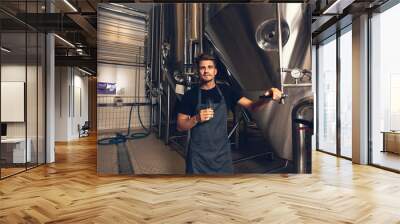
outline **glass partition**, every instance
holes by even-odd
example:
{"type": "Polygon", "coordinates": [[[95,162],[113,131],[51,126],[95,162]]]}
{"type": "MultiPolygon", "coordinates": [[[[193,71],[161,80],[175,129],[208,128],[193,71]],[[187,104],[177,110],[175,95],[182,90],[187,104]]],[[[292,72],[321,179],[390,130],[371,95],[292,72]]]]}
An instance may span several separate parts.
{"type": "Polygon", "coordinates": [[[38,114],[37,108],[38,102],[37,103],[38,93],[37,83],[38,69],[38,37],[37,32],[29,31],[27,34],[27,49],[28,54],[27,69],[26,101],[27,107],[26,106],[27,116],[27,150],[30,151],[30,157],[27,164],[28,168],[37,165],[37,155],[38,157],[37,148],[37,132],[38,122],[37,118],[38,114]]]}
{"type": "Polygon", "coordinates": [[[400,20],[400,4],[399,4],[381,13],[373,15],[371,19],[371,76],[371,83],[370,116],[371,124],[370,129],[372,145],[371,158],[372,164],[400,171],[400,101],[398,96],[400,95],[400,73],[398,57],[398,53],[400,50],[400,45],[398,41],[398,30],[395,28],[400,20]]]}
{"type": "Polygon", "coordinates": [[[38,71],[37,78],[37,161],[39,165],[45,163],[46,156],[45,145],[45,126],[46,122],[45,119],[46,111],[45,107],[46,91],[45,92],[46,86],[45,82],[46,80],[45,76],[46,56],[46,46],[45,48],[46,43],[45,34],[39,32],[38,37],[38,63],[37,67],[38,71]]]}
{"type": "Polygon", "coordinates": [[[351,25],[342,31],[340,38],[340,78],[340,152],[341,156],[349,158],[353,157],[352,156],[352,34],[351,25]]]}
{"type": "Polygon", "coordinates": [[[27,58],[27,36],[25,31],[19,32],[2,32],[1,37],[2,54],[1,61],[1,120],[2,128],[1,151],[2,166],[1,171],[2,177],[4,177],[26,170],[26,162],[30,162],[31,152],[26,140],[26,97],[27,58]]]}
{"type": "MultiPolygon", "coordinates": [[[[45,61],[46,57],[45,46],[46,42],[44,34],[10,14],[0,11],[0,35],[1,55],[0,59],[1,73],[0,78],[1,84],[0,88],[1,92],[1,132],[2,134],[0,148],[0,178],[4,178],[11,175],[21,172],[45,162],[45,61]]],[[[20,17],[26,15],[25,12],[32,13],[44,13],[44,1],[18,1],[18,3],[9,1],[1,1],[0,7],[7,11],[13,11],[20,17]]]]}
{"type": "Polygon", "coordinates": [[[336,69],[336,36],[333,36],[318,46],[318,67],[317,71],[318,79],[318,113],[318,134],[317,132],[318,140],[318,150],[336,154],[336,126],[336,98],[337,94],[336,87],[337,78],[336,69]]]}

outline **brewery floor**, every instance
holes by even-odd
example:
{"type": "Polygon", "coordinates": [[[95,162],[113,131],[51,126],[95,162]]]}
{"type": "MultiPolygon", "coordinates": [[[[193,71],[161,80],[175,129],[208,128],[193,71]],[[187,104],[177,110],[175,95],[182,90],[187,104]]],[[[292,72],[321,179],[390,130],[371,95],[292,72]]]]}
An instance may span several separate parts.
{"type": "MultiPolygon", "coordinates": [[[[185,165],[184,152],[173,144],[165,145],[163,141],[159,139],[153,134],[145,138],[128,141],[124,143],[116,145],[99,145],[97,148],[98,152],[97,161],[97,170],[100,175],[115,174],[181,174],[185,174],[185,165]]],[[[234,162],[234,169],[235,173],[262,173],[287,172],[289,171],[281,168],[285,165],[285,161],[274,156],[272,152],[267,150],[261,139],[253,136],[245,141],[241,141],[238,148],[232,145],[232,158],[234,162]]]]}
{"type": "MultiPolygon", "coordinates": [[[[98,149],[97,169],[99,174],[138,174],[185,174],[185,169],[184,150],[176,144],[165,145],[163,141],[159,139],[153,134],[142,139],[128,141],[124,143],[116,145],[98,145],[98,149]]],[[[276,157],[271,151],[265,150],[268,148],[263,141],[261,136],[257,136],[257,131],[250,131],[247,138],[241,140],[238,148],[232,145],[232,156],[234,163],[234,169],[235,173],[261,173],[290,172],[284,169],[285,161],[276,157]]],[[[182,137],[179,145],[184,145],[187,137],[182,137]]],[[[99,135],[99,139],[103,138],[99,135]]]]}
{"type": "Polygon", "coordinates": [[[125,143],[117,145],[98,145],[98,154],[97,169],[99,174],[117,174],[122,172],[120,171],[126,168],[124,166],[132,166],[131,174],[185,174],[185,163],[184,158],[177,153],[177,152],[166,145],[153,134],[152,134],[147,137],[142,139],[128,141],[125,143]],[[127,152],[126,156],[129,158],[127,162],[121,161],[118,157],[119,149],[125,150],[127,152]]]}

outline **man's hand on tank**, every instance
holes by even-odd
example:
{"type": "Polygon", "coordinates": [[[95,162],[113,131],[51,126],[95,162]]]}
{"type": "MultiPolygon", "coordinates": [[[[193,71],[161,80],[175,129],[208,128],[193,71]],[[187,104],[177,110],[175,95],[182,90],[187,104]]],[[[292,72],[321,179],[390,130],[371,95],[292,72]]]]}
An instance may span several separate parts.
{"type": "Polygon", "coordinates": [[[278,101],[282,98],[282,93],[279,89],[275,88],[272,88],[268,90],[265,94],[265,96],[271,96],[273,100],[278,101]]]}

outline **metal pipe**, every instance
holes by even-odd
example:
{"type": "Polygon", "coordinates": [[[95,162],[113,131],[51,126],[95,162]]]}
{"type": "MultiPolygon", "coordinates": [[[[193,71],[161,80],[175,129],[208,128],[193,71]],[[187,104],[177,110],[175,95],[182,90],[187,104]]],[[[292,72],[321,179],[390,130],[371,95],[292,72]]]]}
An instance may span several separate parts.
{"type": "MultiPolygon", "coordinates": [[[[281,20],[280,3],[275,3],[277,4],[276,9],[277,9],[278,31],[278,45],[279,63],[279,69],[281,88],[281,92],[284,93],[284,73],[282,67],[283,58],[282,56],[283,52],[282,39],[282,35],[281,20]]],[[[284,102],[284,98],[285,97],[281,98],[281,103],[283,104],[284,102]]]]}
{"type": "Polygon", "coordinates": [[[189,45],[188,54],[189,52],[188,64],[189,64],[193,65],[194,59],[194,58],[198,53],[198,46],[200,37],[199,34],[200,27],[199,14],[199,4],[201,3],[191,3],[190,12],[189,19],[190,17],[190,30],[189,45]]]}
{"type": "Polygon", "coordinates": [[[191,29],[190,31],[191,35],[191,39],[199,39],[199,31],[198,26],[199,22],[199,18],[198,14],[199,10],[199,4],[201,3],[191,3],[191,18],[190,22],[191,26],[190,25],[191,29]]]}
{"type": "Polygon", "coordinates": [[[294,87],[292,88],[301,87],[310,87],[313,85],[310,83],[300,83],[296,84],[282,84],[282,86],[287,88],[294,87]]]}
{"type": "Polygon", "coordinates": [[[312,146],[313,120],[313,98],[306,98],[300,102],[293,108],[292,113],[292,139],[293,155],[294,173],[311,173],[311,156],[312,146]]]}
{"type": "Polygon", "coordinates": [[[170,92],[171,88],[169,84],[167,84],[167,107],[166,124],[166,131],[165,140],[165,144],[169,144],[170,127],[170,109],[171,99],[170,101],[171,94],[170,92]]]}
{"type": "MultiPolygon", "coordinates": [[[[189,20],[189,15],[188,4],[190,3],[183,3],[184,5],[183,11],[184,21],[184,50],[183,54],[184,58],[183,71],[186,72],[186,66],[188,63],[188,50],[189,34],[188,36],[189,29],[189,25],[188,18],[189,20]]],[[[181,50],[180,48],[179,50],[181,50]]]]}
{"type": "Polygon", "coordinates": [[[204,14],[204,5],[201,3],[200,2],[198,8],[199,14],[198,12],[199,24],[199,36],[198,40],[199,42],[199,46],[198,53],[203,52],[203,43],[204,29],[203,24],[204,26],[204,20],[203,22],[204,17],[203,12],[204,14]]]}
{"type": "Polygon", "coordinates": [[[240,123],[240,119],[239,119],[234,126],[228,135],[228,137],[229,139],[238,127],[240,123]]]}
{"type": "Polygon", "coordinates": [[[150,83],[148,91],[150,93],[148,96],[150,101],[150,105],[149,128],[150,133],[152,131],[153,123],[153,110],[152,97],[153,99],[151,92],[152,94],[152,69],[154,65],[153,62],[154,50],[153,52],[154,46],[154,17],[155,7],[153,7],[152,9],[151,24],[151,28],[150,26],[151,31],[151,35],[150,54],[150,69],[147,65],[145,68],[145,74],[150,77],[148,79],[148,80],[150,83]],[[149,71],[151,72],[149,76],[149,72],[149,71]]]}
{"type": "MultiPolygon", "coordinates": [[[[158,57],[158,76],[157,85],[160,91],[162,89],[161,80],[161,75],[162,71],[161,64],[162,58],[161,49],[161,45],[163,41],[164,33],[164,24],[163,20],[164,12],[164,7],[166,6],[161,5],[160,8],[159,22],[160,26],[159,33],[160,31],[159,40],[157,44],[158,48],[157,47],[158,57]]],[[[162,96],[163,95],[159,94],[158,99],[158,137],[161,138],[162,118],[162,96]]]]}
{"type": "Polygon", "coordinates": [[[156,68],[157,55],[158,55],[156,50],[155,45],[157,42],[155,38],[158,38],[158,35],[155,35],[156,31],[158,34],[159,28],[156,24],[159,24],[156,22],[156,18],[159,18],[159,10],[157,10],[156,6],[152,8],[151,27],[151,60],[150,62],[151,66],[147,72],[150,71],[149,78],[149,86],[150,108],[150,131],[152,131],[154,126],[154,116],[155,112],[154,109],[153,94],[152,96],[153,90],[153,86],[154,88],[153,81],[154,76],[157,66],[156,68]]]}
{"type": "Polygon", "coordinates": [[[186,3],[179,3],[181,4],[176,4],[164,7],[167,9],[173,9],[173,14],[167,14],[165,20],[166,21],[164,26],[166,29],[165,41],[169,43],[171,47],[171,51],[170,54],[171,60],[175,61],[176,65],[169,69],[177,69],[181,72],[186,62],[185,55],[187,47],[186,40],[186,33],[187,28],[186,15],[186,3]],[[168,22],[172,18],[174,23],[172,24],[168,22]],[[171,7],[173,8],[166,8],[171,7]]]}
{"type": "MultiPolygon", "coordinates": [[[[160,20],[161,6],[155,6],[157,7],[153,7],[153,25],[152,29],[153,33],[153,37],[152,40],[154,41],[152,47],[153,56],[152,61],[152,66],[151,70],[152,72],[150,76],[150,86],[152,91],[154,87],[154,81],[158,82],[154,89],[158,89],[159,85],[158,84],[160,69],[159,63],[160,55],[159,48],[160,50],[160,28],[161,30],[160,24],[160,20]]],[[[152,119],[151,127],[153,128],[156,124],[157,118],[156,120],[157,113],[155,110],[154,106],[157,105],[157,100],[156,98],[154,103],[153,101],[153,96],[151,97],[152,101],[151,107],[152,113],[151,119],[152,119]]]]}
{"type": "MultiPolygon", "coordinates": [[[[158,137],[161,138],[161,134],[162,122],[162,106],[161,108],[162,100],[162,96],[160,93],[159,97],[158,102],[159,100],[158,105],[158,137]]],[[[159,83],[160,85],[158,86],[161,86],[161,84],[159,83]]]]}
{"type": "MultiPolygon", "coordinates": [[[[142,103],[141,95],[141,91],[140,87],[141,83],[141,75],[142,71],[140,67],[138,67],[136,68],[138,73],[137,78],[137,103],[139,103],[139,106],[137,107],[138,113],[138,118],[139,120],[140,108],[141,108],[140,103],[142,103]]],[[[145,49],[141,50],[142,48],[140,47],[138,59],[140,61],[143,56],[143,60],[145,60],[145,49]]]]}
{"type": "MultiPolygon", "coordinates": [[[[153,119],[154,113],[153,102],[153,98],[151,88],[150,91],[149,97],[150,105],[150,114],[149,119],[150,117],[149,122],[149,131],[152,132],[153,126],[153,119]]],[[[147,67],[145,72],[147,72],[148,68],[147,67]]],[[[150,83],[152,83],[151,78],[150,79],[150,83]]]]}
{"type": "MultiPolygon", "coordinates": [[[[240,128],[236,128],[235,132],[233,133],[235,134],[234,137],[235,149],[239,149],[240,128]]],[[[236,108],[235,115],[234,117],[236,122],[237,122],[239,125],[242,119],[242,114],[240,109],[236,108]]]]}

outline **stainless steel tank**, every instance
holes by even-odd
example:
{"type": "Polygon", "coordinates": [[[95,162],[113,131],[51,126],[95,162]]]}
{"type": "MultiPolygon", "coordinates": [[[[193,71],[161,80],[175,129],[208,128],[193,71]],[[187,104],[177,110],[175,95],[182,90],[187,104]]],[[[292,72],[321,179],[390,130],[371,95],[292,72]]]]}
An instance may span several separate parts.
{"type": "Polygon", "coordinates": [[[184,4],[162,4],[162,22],[163,38],[162,43],[167,43],[170,45],[169,58],[169,71],[179,70],[183,68],[184,60],[185,38],[185,17],[184,4]]]}
{"type": "Polygon", "coordinates": [[[195,45],[197,46],[196,51],[200,51],[201,44],[200,37],[202,34],[200,28],[202,19],[201,12],[201,4],[197,3],[178,3],[174,4],[162,4],[163,12],[163,28],[164,32],[163,37],[163,42],[169,43],[171,48],[169,54],[169,59],[170,63],[169,68],[171,72],[184,72],[185,66],[190,66],[193,60],[193,55],[192,55],[195,45]]]}
{"type": "MultiPolygon", "coordinates": [[[[232,75],[242,88],[244,95],[256,101],[266,90],[272,87],[282,88],[282,83],[294,83],[293,78],[289,75],[283,75],[281,80],[280,68],[293,69],[311,70],[311,13],[307,4],[295,3],[279,3],[279,10],[281,17],[282,56],[280,62],[277,27],[278,23],[277,18],[277,4],[269,3],[253,3],[249,4],[228,4],[220,5],[209,4],[205,6],[206,11],[205,34],[214,47],[219,57],[232,75]]],[[[292,130],[291,112],[298,102],[305,98],[312,96],[311,87],[284,88],[284,92],[288,94],[285,104],[271,102],[259,111],[252,114],[268,143],[279,156],[285,159],[292,160],[292,130]]]]}

